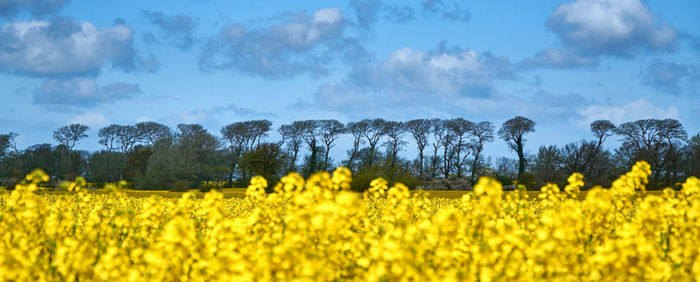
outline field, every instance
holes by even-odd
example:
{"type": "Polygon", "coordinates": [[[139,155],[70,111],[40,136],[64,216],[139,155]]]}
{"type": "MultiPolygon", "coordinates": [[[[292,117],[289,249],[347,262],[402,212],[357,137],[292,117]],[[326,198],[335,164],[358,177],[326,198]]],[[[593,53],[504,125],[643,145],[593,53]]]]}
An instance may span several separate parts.
{"type": "MultiPolygon", "coordinates": [[[[182,192],[173,192],[165,190],[136,190],[129,189],[121,191],[121,192],[130,197],[149,197],[154,196],[168,198],[178,198],[182,196],[182,192]]],[[[460,198],[469,191],[446,191],[436,190],[434,191],[425,191],[428,198],[442,198],[455,199],[460,198]]],[[[223,196],[223,198],[245,198],[247,188],[226,188],[218,190],[223,196]]],[[[70,194],[70,192],[64,191],[39,191],[39,193],[46,194],[60,195],[61,194],[70,194]]],[[[205,193],[199,192],[197,189],[189,191],[194,197],[203,197],[205,193]]],[[[92,194],[99,194],[110,193],[106,191],[94,190],[92,191],[87,191],[92,194]]],[[[527,193],[532,196],[536,196],[539,192],[529,191],[527,193]]],[[[419,191],[411,191],[411,193],[415,193],[419,191]]]]}
{"type": "Polygon", "coordinates": [[[203,193],[197,192],[179,193],[155,191],[86,191],[82,180],[67,184],[68,192],[41,191],[37,187],[47,177],[38,171],[28,176],[27,182],[0,194],[0,280],[157,280],[359,280],[364,281],[421,280],[700,280],[700,274],[700,179],[688,178],[681,191],[666,190],[653,194],[645,192],[645,184],[650,172],[649,164],[641,162],[607,188],[596,188],[582,194],[583,176],[573,174],[565,188],[547,184],[541,192],[503,191],[498,181],[482,177],[472,192],[450,191],[413,192],[399,184],[389,188],[383,178],[373,181],[369,190],[363,194],[348,191],[352,177],[347,169],[340,168],[332,174],[318,173],[305,180],[295,173],[285,176],[272,194],[263,193],[268,183],[260,177],[254,178],[250,187],[203,193]]]}
{"type": "MultiPolygon", "coordinates": [[[[140,190],[126,189],[121,191],[125,196],[140,198],[149,197],[153,196],[167,198],[178,198],[182,196],[183,192],[173,192],[165,190],[140,190]]],[[[472,191],[458,190],[427,190],[425,191],[411,190],[409,192],[412,194],[422,193],[427,198],[461,199],[466,194],[472,193],[472,191]]],[[[225,188],[216,191],[221,193],[225,199],[234,198],[245,198],[247,188],[225,188]]],[[[65,191],[37,191],[37,193],[47,195],[52,195],[71,194],[71,192],[65,191]]],[[[537,200],[541,191],[525,191],[524,194],[527,194],[529,199],[537,200]]],[[[659,196],[663,195],[662,191],[646,191],[642,193],[637,192],[637,196],[655,195],[659,196]]],[[[195,198],[203,198],[205,194],[195,189],[188,192],[195,198]]],[[[88,193],[98,195],[112,193],[107,191],[95,190],[91,191],[88,189],[88,193]]],[[[584,190],[579,193],[578,198],[584,200],[588,191],[584,190]]],[[[503,193],[514,193],[513,191],[507,192],[503,193]]]]}

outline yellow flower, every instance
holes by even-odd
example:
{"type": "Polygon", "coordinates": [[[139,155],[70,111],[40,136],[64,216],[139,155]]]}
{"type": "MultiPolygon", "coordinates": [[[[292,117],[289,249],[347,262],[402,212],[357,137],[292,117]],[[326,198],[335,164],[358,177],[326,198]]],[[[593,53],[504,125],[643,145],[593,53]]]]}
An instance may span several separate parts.
{"type": "Polygon", "coordinates": [[[349,191],[351,177],[349,169],[340,168],[332,173],[316,173],[306,180],[294,173],[284,176],[269,196],[265,193],[268,183],[263,177],[255,176],[242,199],[214,190],[207,193],[144,192],[124,191],[125,183],[110,184],[115,193],[84,189],[88,184],[81,178],[63,184],[77,193],[58,191],[38,191],[39,184],[48,180],[46,175],[36,170],[9,193],[0,193],[0,272],[0,281],[66,280],[197,281],[303,280],[394,281],[556,280],[567,281],[588,280],[691,281],[700,279],[700,250],[696,241],[700,236],[700,179],[689,177],[680,192],[670,189],[642,194],[651,171],[647,163],[639,162],[608,189],[596,186],[579,197],[584,175],[573,173],[562,192],[556,184],[546,184],[536,197],[529,197],[526,191],[506,191],[494,178],[482,177],[471,191],[456,199],[432,197],[425,192],[410,191],[407,186],[380,178],[373,180],[364,194],[349,191]]]}

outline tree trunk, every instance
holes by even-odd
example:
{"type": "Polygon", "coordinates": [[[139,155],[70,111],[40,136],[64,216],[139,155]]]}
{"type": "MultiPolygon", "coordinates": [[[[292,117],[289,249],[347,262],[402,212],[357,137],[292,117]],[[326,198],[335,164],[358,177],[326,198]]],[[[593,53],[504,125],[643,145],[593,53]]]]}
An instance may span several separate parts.
{"type": "Polygon", "coordinates": [[[419,152],[419,178],[422,179],[423,179],[423,152],[422,148],[419,152]]]}
{"type": "Polygon", "coordinates": [[[346,166],[351,169],[352,168],[352,164],[354,160],[357,150],[355,149],[353,149],[352,153],[350,155],[347,163],[346,166]]]}
{"type": "Polygon", "coordinates": [[[295,171],[296,171],[296,161],[298,157],[298,153],[299,149],[298,147],[294,149],[293,156],[290,165],[292,167],[289,167],[295,171]]]}
{"type": "Polygon", "coordinates": [[[375,146],[370,146],[370,150],[369,163],[369,167],[373,167],[374,152],[375,146]]]}
{"type": "Polygon", "coordinates": [[[461,178],[461,146],[458,146],[457,149],[457,157],[456,159],[457,161],[456,165],[457,169],[457,178],[461,178]]]}
{"type": "Polygon", "coordinates": [[[478,163],[478,159],[480,155],[481,151],[479,150],[478,149],[475,155],[471,170],[471,177],[470,182],[473,186],[475,179],[475,174],[478,169],[477,167],[478,163]]]}
{"type": "Polygon", "coordinates": [[[316,172],[318,170],[316,161],[317,157],[317,152],[315,139],[311,144],[311,160],[310,169],[309,173],[311,174],[316,172]]]}
{"type": "Polygon", "coordinates": [[[450,171],[449,163],[450,161],[447,155],[448,148],[446,147],[443,151],[443,170],[444,178],[447,179],[448,179],[449,175],[449,169],[450,171]]]}
{"type": "Polygon", "coordinates": [[[518,175],[518,179],[520,182],[522,174],[525,172],[525,158],[523,150],[523,145],[521,140],[518,140],[517,144],[517,152],[519,160],[518,175]]]}

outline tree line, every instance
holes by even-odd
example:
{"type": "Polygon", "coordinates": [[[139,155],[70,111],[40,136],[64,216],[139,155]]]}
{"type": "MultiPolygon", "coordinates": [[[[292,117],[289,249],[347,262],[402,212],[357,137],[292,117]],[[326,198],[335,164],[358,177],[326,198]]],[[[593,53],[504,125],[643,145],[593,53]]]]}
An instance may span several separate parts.
{"type": "Polygon", "coordinates": [[[644,160],[652,165],[651,188],[674,187],[689,176],[700,176],[700,134],[689,137],[682,124],[676,119],[645,119],[616,125],[606,120],[598,120],[590,124],[592,138],[573,142],[560,147],[552,145],[541,146],[533,154],[526,150],[527,136],[535,131],[536,122],[519,115],[504,122],[497,131],[495,125],[488,121],[473,122],[462,118],[446,119],[417,119],[404,122],[379,119],[367,119],[345,123],[330,119],[294,121],[274,129],[270,120],[253,120],[236,122],[223,126],[217,137],[199,124],[179,124],[174,129],[156,122],[142,122],[132,125],[109,125],[98,130],[99,143],[103,148],[96,152],[78,151],[73,148],[86,137],[89,127],[81,124],[66,125],[55,130],[52,135],[57,144],[37,144],[20,150],[16,144],[17,133],[0,134],[0,186],[12,187],[34,168],[42,168],[56,182],[82,176],[95,185],[126,179],[138,189],[209,189],[213,187],[245,187],[253,175],[261,175],[274,182],[286,173],[295,171],[307,176],[316,171],[329,171],[337,166],[346,166],[354,172],[353,189],[362,190],[376,177],[383,177],[393,182],[401,182],[413,187],[452,189],[467,189],[481,176],[493,176],[506,185],[521,184],[531,189],[547,183],[565,183],[567,176],[574,172],[583,172],[588,187],[595,185],[607,185],[637,161],[644,160]],[[502,139],[515,154],[516,158],[501,158],[494,160],[484,154],[484,146],[497,138],[502,139]],[[330,153],[344,135],[352,140],[343,160],[332,160],[330,153]],[[419,153],[412,160],[400,155],[411,140],[419,153]],[[621,140],[621,146],[612,150],[605,147],[605,141],[614,136],[621,140]],[[267,140],[273,129],[282,137],[276,141],[267,140]]]}

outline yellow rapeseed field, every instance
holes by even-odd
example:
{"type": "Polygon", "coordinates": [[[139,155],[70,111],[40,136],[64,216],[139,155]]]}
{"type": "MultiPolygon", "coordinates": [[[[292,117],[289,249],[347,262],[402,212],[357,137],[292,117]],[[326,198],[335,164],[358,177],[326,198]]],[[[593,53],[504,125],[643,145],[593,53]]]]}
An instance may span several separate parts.
{"type": "Polygon", "coordinates": [[[584,176],[573,173],[566,188],[548,184],[534,197],[523,191],[503,192],[500,183],[490,178],[481,178],[473,191],[455,199],[427,197],[423,192],[410,193],[404,185],[389,187],[383,178],[373,181],[369,190],[363,194],[348,192],[351,176],[347,168],[339,168],[332,174],[319,172],[306,180],[296,173],[285,176],[272,194],[265,194],[266,180],[256,176],[242,198],[225,198],[221,192],[212,191],[199,197],[187,192],[176,198],[159,196],[153,192],[149,197],[130,196],[118,189],[110,193],[88,193],[81,179],[67,185],[71,193],[37,193],[39,183],[49,179],[39,171],[29,174],[26,182],[0,195],[0,281],[80,280],[119,281],[225,280],[229,281],[268,280],[349,280],[370,281],[393,280],[439,281],[450,280],[700,280],[700,180],[691,176],[680,191],[668,190],[656,195],[645,194],[645,184],[650,172],[649,164],[641,162],[607,188],[596,187],[579,198],[584,176]]]}

